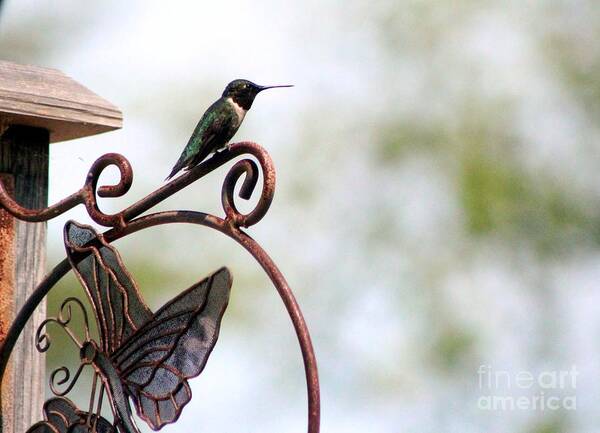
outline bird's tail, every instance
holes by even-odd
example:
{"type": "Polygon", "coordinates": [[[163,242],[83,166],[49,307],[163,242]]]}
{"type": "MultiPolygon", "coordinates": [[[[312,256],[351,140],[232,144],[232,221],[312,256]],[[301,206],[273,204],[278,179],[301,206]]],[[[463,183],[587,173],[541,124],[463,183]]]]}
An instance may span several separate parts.
{"type": "Polygon", "coordinates": [[[169,175],[165,180],[166,181],[173,177],[176,173],[185,168],[190,169],[199,164],[210,154],[212,150],[208,146],[204,146],[202,150],[192,158],[188,158],[188,156],[184,151],[182,154],[169,175]]]}
{"type": "Polygon", "coordinates": [[[187,159],[185,158],[185,154],[182,154],[174,166],[171,172],[165,179],[165,182],[169,180],[182,169],[187,165],[187,159]]]}

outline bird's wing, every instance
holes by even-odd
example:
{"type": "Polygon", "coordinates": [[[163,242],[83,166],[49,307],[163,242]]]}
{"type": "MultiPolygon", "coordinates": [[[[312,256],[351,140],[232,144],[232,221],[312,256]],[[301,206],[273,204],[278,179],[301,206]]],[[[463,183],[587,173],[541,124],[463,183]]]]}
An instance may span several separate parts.
{"type": "Polygon", "coordinates": [[[212,105],[204,114],[198,123],[187,144],[167,179],[173,177],[176,173],[185,168],[191,168],[201,162],[213,151],[220,145],[219,141],[225,141],[228,137],[223,137],[224,132],[229,130],[234,120],[235,115],[227,104],[220,99],[212,105]]]}
{"type": "Polygon", "coordinates": [[[207,118],[198,132],[198,136],[194,133],[190,139],[190,144],[196,139],[198,144],[196,148],[197,150],[192,153],[188,166],[190,168],[200,163],[212,152],[218,149],[229,138],[227,135],[233,123],[235,114],[226,103],[221,102],[218,107],[206,114],[207,118]]]}
{"type": "Polygon", "coordinates": [[[200,374],[217,340],[221,321],[228,303],[232,279],[231,275],[227,268],[221,268],[213,274],[186,290],[163,306],[148,323],[129,338],[110,358],[118,368],[124,388],[136,407],[137,414],[147,422],[152,429],[157,430],[166,424],[174,422],[179,416],[183,408],[191,400],[191,391],[187,380],[200,374]]]}

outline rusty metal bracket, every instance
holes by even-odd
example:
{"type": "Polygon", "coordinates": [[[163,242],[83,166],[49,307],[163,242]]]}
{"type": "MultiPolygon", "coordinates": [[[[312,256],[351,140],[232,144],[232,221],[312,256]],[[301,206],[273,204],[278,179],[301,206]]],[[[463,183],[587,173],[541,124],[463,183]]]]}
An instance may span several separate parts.
{"type": "Polygon", "coordinates": [[[77,298],[69,298],[64,301],[57,316],[49,318],[39,327],[35,344],[39,351],[49,350],[51,343],[45,327],[52,325],[64,329],[80,354],[81,364],[73,376],[65,366],[54,370],[49,378],[53,395],[43,407],[44,419],[30,428],[28,433],[106,432],[139,433],[131,408],[154,430],[176,421],[191,397],[188,380],[200,374],[217,340],[219,326],[227,305],[232,278],[226,267],[220,269],[181,293],[155,313],[149,309],[112,242],[135,232],[161,224],[182,223],[200,225],[214,229],[233,239],[253,256],[269,277],[280,296],[294,326],[304,361],[308,399],[308,433],[318,433],[320,421],[320,394],[316,359],[308,329],[298,304],[286,280],[271,258],[243,229],[258,223],[268,211],[275,192],[275,170],[269,154],[255,142],[240,142],[232,145],[118,213],[106,214],[99,209],[96,197],[120,197],[127,193],[133,181],[133,171],[127,159],[118,154],[106,154],[94,162],[81,189],[56,204],[43,209],[27,209],[15,202],[4,182],[0,179],[0,208],[21,220],[33,222],[47,221],[82,203],[94,222],[109,229],[99,234],[91,227],[69,221],[63,230],[67,257],[48,274],[31,295],[7,331],[0,352],[0,378],[5,374],[10,355],[19,336],[36,307],[67,272],[73,270],[82,285],[92,308],[98,331],[94,337],[90,330],[86,308],[77,298]],[[229,170],[222,186],[221,199],[225,218],[194,211],[169,211],[145,214],[149,210],[172,195],[235,158],[242,155],[255,157],[238,160],[229,170]],[[89,407],[82,411],[66,397],[83,371],[89,367],[93,375],[89,407]],[[235,186],[243,178],[239,197],[248,201],[256,188],[262,171],[262,190],[256,206],[249,213],[241,213],[235,203],[235,186]],[[121,179],[114,185],[97,185],[102,171],[109,166],[117,166],[121,179]],[[109,401],[113,416],[112,422],[100,416],[104,399],[109,401]],[[83,316],[84,330],[73,330],[71,321],[74,314],[83,316]]]}

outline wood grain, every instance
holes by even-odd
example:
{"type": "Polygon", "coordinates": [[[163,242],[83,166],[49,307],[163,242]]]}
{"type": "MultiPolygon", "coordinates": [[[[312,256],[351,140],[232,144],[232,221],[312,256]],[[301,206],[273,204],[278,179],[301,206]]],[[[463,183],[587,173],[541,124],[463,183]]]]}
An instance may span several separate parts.
{"type": "MultiPolygon", "coordinates": [[[[35,331],[45,316],[45,302],[36,311],[24,330],[18,343],[13,351],[8,382],[3,382],[2,387],[3,401],[8,393],[8,412],[2,411],[3,433],[23,433],[35,422],[41,419],[41,411],[44,400],[44,356],[35,350],[34,341],[35,331]]],[[[7,129],[0,139],[0,172],[13,177],[14,195],[17,202],[29,208],[47,207],[49,133],[45,129],[17,126],[12,126],[7,129]]],[[[14,246],[12,251],[0,251],[2,255],[13,253],[14,281],[12,297],[12,311],[13,317],[42,278],[45,272],[46,246],[46,224],[14,221],[13,226],[14,246]]],[[[6,303],[6,293],[0,294],[6,303]]]]}
{"type": "Polygon", "coordinates": [[[122,113],[118,108],[70,78],[58,70],[0,61],[0,117],[4,125],[25,125],[50,130],[50,142],[57,142],[96,134],[120,128],[122,127],[122,113]]]}

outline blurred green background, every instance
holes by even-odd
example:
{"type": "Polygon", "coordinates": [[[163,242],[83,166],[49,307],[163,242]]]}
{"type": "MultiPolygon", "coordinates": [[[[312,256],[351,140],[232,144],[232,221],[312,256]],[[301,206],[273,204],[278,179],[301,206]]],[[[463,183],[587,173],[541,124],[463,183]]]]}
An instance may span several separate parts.
{"type": "MultiPolygon", "coordinates": [[[[345,0],[196,2],[36,0],[6,0],[0,18],[0,59],[58,68],[123,109],[126,123],[121,131],[51,146],[50,201],[55,202],[79,188],[92,161],[105,152],[121,152],[133,163],[135,184],[126,197],[102,201],[104,211],[117,211],[161,185],[204,110],[233,78],[247,78],[262,84],[294,83],[297,87],[261,93],[234,140],[256,140],[269,150],[277,168],[277,191],[272,208],[263,221],[249,230],[280,266],[295,291],[313,335],[322,380],[322,432],[494,432],[555,433],[596,432],[600,423],[600,187],[600,9],[596,0],[498,1],[345,0]],[[578,369],[577,410],[486,411],[478,407],[479,389],[477,370],[482,365],[513,373],[578,369]]],[[[235,281],[220,340],[203,375],[191,382],[195,398],[184,410],[180,423],[166,427],[164,432],[305,432],[306,404],[301,360],[291,325],[271,284],[249,255],[221,235],[198,227],[170,226],[145,231],[116,244],[154,309],[223,263],[232,269],[235,281]]],[[[219,197],[224,168],[161,204],[160,209],[193,209],[221,214],[219,197]]],[[[89,223],[86,213],[80,209],[49,223],[49,267],[64,257],[60,231],[67,217],[89,223]]],[[[66,293],[82,293],[71,275],[51,294],[47,311],[52,315],[66,293]]],[[[77,353],[57,346],[49,353],[48,368],[77,359],[77,353]]],[[[109,172],[102,181],[115,181],[117,172],[109,172]]]]}

